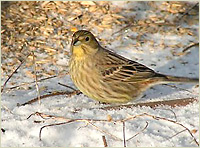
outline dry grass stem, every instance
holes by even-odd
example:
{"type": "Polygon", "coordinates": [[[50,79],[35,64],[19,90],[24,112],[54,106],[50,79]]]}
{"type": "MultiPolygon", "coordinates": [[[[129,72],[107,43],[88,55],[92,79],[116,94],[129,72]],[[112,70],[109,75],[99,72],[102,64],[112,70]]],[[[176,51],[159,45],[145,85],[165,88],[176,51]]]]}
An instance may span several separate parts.
{"type": "Polygon", "coordinates": [[[74,91],[77,90],[72,87],[61,83],[60,83],[58,83],[59,85],[69,88],[74,91]]]}
{"type": "Polygon", "coordinates": [[[159,108],[155,108],[155,111],[157,109],[170,111],[174,116],[175,121],[177,122],[177,117],[175,113],[172,109],[159,108]]]}
{"type": "Polygon", "coordinates": [[[126,139],[125,132],[126,134],[125,129],[125,122],[121,122],[123,123],[123,146],[126,147],[127,147],[126,144],[126,139]]]}
{"type": "Polygon", "coordinates": [[[37,96],[39,104],[41,104],[40,90],[39,88],[37,76],[36,65],[35,57],[33,49],[34,49],[33,47],[32,52],[33,60],[34,72],[35,84],[37,92],[37,96]]]}
{"type": "Polygon", "coordinates": [[[190,93],[194,93],[186,89],[175,86],[177,85],[167,84],[163,84],[161,85],[167,86],[172,88],[177,89],[181,91],[186,91],[190,93]]]}
{"type": "Polygon", "coordinates": [[[2,93],[6,85],[11,78],[17,71],[19,69],[29,56],[30,54],[31,56],[31,53],[29,54],[28,55],[25,59],[24,58],[21,62],[13,72],[12,72],[4,83],[1,89],[1,91],[2,93]]]}
{"type": "Polygon", "coordinates": [[[189,12],[194,9],[194,8],[199,6],[199,2],[195,3],[197,4],[193,4],[195,5],[193,6],[186,11],[179,17],[177,22],[181,22],[180,21],[184,16],[189,15],[189,12]]]}
{"type": "MultiPolygon", "coordinates": [[[[53,97],[51,96],[65,95],[69,96],[76,95],[80,94],[80,91],[76,90],[75,91],[69,92],[68,91],[62,92],[53,92],[53,93],[40,96],[40,100],[45,99],[43,98],[53,97]]],[[[31,100],[26,102],[22,104],[18,104],[18,106],[23,106],[29,104],[31,104],[37,101],[38,99],[38,97],[37,97],[33,99],[31,99],[31,100]]]]}
{"type": "Polygon", "coordinates": [[[138,132],[133,136],[126,140],[127,141],[128,141],[134,138],[145,130],[148,126],[148,122],[146,120],[146,124],[144,128],[139,132],[138,132]]]}
{"type": "MultiPolygon", "coordinates": [[[[35,80],[31,82],[25,82],[19,85],[18,85],[4,89],[8,91],[9,90],[15,89],[21,87],[25,85],[30,85],[28,84],[36,83],[35,80]]],[[[37,80],[37,82],[41,82],[49,79],[55,78],[58,76],[56,75],[47,77],[37,80]]]]}
{"type": "Polygon", "coordinates": [[[172,107],[181,106],[185,106],[191,103],[198,102],[198,99],[192,98],[186,98],[182,99],[176,99],[172,100],[160,101],[149,102],[141,103],[133,104],[117,105],[102,107],[98,109],[107,110],[112,110],[121,109],[125,107],[126,108],[138,107],[141,106],[139,107],[145,106],[149,107],[154,108],[158,106],[168,106],[172,107]]]}
{"type": "MultiPolygon", "coordinates": [[[[27,118],[28,120],[31,116],[35,115],[39,116],[44,119],[52,119],[56,121],[63,121],[65,122],[51,124],[43,126],[40,130],[39,137],[41,140],[41,135],[42,129],[44,129],[46,127],[58,125],[61,125],[76,122],[85,122],[93,127],[97,130],[105,134],[110,136],[111,137],[116,140],[123,141],[124,146],[125,148],[126,146],[126,141],[128,141],[131,139],[132,139],[138,135],[139,133],[144,132],[145,129],[147,129],[149,123],[147,122],[146,126],[143,129],[143,130],[132,137],[126,140],[125,139],[125,122],[134,120],[135,119],[141,117],[149,117],[156,120],[166,121],[172,123],[173,123],[183,128],[184,128],[184,130],[188,132],[197,146],[199,146],[199,144],[197,140],[189,129],[181,123],[177,122],[177,121],[158,116],[152,115],[145,113],[137,115],[134,115],[123,119],[113,120],[111,121],[99,119],[72,119],[64,117],[56,116],[37,112],[32,114],[27,118]],[[117,137],[109,132],[106,131],[93,124],[95,122],[107,122],[112,123],[110,122],[117,123],[123,123],[123,130],[122,132],[123,136],[123,140],[122,139],[117,137]]],[[[176,134],[172,136],[171,137],[171,138],[179,134],[184,131],[181,131],[176,134]]]]}
{"type": "Polygon", "coordinates": [[[191,44],[185,48],[184,48],[182,52],[186,52],[187,51],[191,48],[197,46],[199,46],[199,43],[193,43],[191,44]]]}
{"type": "Polygon", "coordinates": [[[6,106],[2,104],[1,104],[3,108],[9,112],[9,113],[13,114],[13,112],[6,106]]]}
{"type": "Polygon", "coordinates": [[[107,140],[106,142],[106,137],[104,136],[102,136],[103,144],[104,142],[104,147],[108,147],[107,140]]]}

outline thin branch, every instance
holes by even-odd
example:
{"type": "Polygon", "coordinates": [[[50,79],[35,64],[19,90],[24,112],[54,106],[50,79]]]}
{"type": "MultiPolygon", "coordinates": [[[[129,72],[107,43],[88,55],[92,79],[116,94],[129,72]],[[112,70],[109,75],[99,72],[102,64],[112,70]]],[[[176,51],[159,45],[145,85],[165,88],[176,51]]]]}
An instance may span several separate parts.
{"type": "Polygon", "coordinates": [[[58,123],[46,125],[40,128],[39,135],[39,140],[41,141],[42,140],[41,137],[42,130],[47,127],[56,126],[57,125],[61,125],[69,123],[70,122],[61,122],[63,123],[58,123]]]}
{"type": "Polygon", "coordinates": [[[182,124],[173,120],[162,117],[152,115],[145,113],[142,114],[133,116],[132,116],[123,120],[124,121],[126,121],[134,119],[138,117],[147,116],[152,118],[156,120],[162,120],[170,122],[178,125],[184,128],[185,129],[186,129],[193,139],[193,140],[199,147],[199,144],[196,139],[193,135],[191,131],[186,127],[182,124]]]}
{"type": "Polygon", "coordinates": [[[105,136],[103,134],[102,138],[104,145],[104,147],[108,147],[108,146],[105,136]]]}
{"type": "Polygon", "coordinates": [[[59,82],[58,83],[59,85],[69,88],[74,91],[77,90],[73,88],[73,87],[63,84],[59,82]]]}
{"type": "Polygon", "coordinates": [[[13,114],[13,112],[6,106],[2,104],[1,104],[3,108],[9,112],[9,113],[13,114]]]}
{"type": "Polygon", "coordinates": [[[125,30],[129,28],[138,26],[143,27],[148,27],[150,25],[165,26],[177,26],[175,24],[169,23],[156,23],[150,22],[152,23],[147,23],[140,25],[142,24],[137,24],[134,22],[130,22],[129,24],[123,27],[119,30],[113,33],[112,32],[112,36],[125,30]]]}
{"type": "Polygon", "coordinates": [[[185,129],[183,130],[182,130],[172,136],[166,139],[169,140],[181,133],[187,130],[185,129]]]}
{"type": "Polygon", "coordinates": [[[139,132],[138,132],[133,136],[126,140],[127,141],[128,141],[134,138],[145,130],[148,126],[148,122],[146,120],[146,124],[144,128],[139,132]]]}
{"type": "MultiPolygon", "coordinates": [[[[110,133],[106,131],[101,129],[92,123],[93,122],[111,122],[118,123],[116,122],[125,123],[127,121],[133,120],[139,117],[143,117],[146,116],[152,118],[156,120],[161,120],[173,123],[178,125],[184,128],[190,135],[193,139],[193,140],[199,147],[199,144],[196,139],[193,135],[192,133],[187,127],[180,123],[176,121],[162,117],[152,115],[145,113],[128,117],[128,118],[116,120],[108,121],[109,120],[92,119],[73,119],[62,117],[57,116],[49,115],[42,113],[37,112],[33,114],[32,114],[27,118],[29,118],[33,115],[37,115],[43,118],[43,119],[48,118],[50,118],[56,120],[61,120],[66,122],[52,124],[44,126],[40,129],[40,138],[41,140],[41,135],[42,129],[46,128],[45,127],[57,125],[61,125],[74,122],[85,122],[91,125],[96,129],[101,132],[108,135],[117,140],[123,141],[125,141],[121,139],[110,133]]],[[[125,132],[125,124],[123,124],[123,135],[125,132]]],[[[143,130],[141,131],[144,131],[147,127],[148,125],[148,121],[147,124],[143,130]]],[[[124,138],[125,140],[125,136],[124,134],[124,138]]],[[[179,134],[180,132],[176,133],[179,134]]],[[[127,139],[130,140],[130,139],[131,138],[127,139]]],[[[123,145],[126,146],[126,144],[123,145]]],[[[138,135],[137,133],[136,136],[138,135]]]]}
{"type": "Polygon", "coordinates": [[[159,108],[155,108],[156,111],[156,109],[167,110],[173,113],[176,123],[177,121],[177,117],[175,113],[172,109],[159,108]]]}
{"type": "Polygon", "coordinates": [[[61,121],[67,121],[68,123],[69,119],[71,122],[71,120],[76,121],[74,120],[79,121],[84,121],[88,120],[86,121],[99,122],[97,121],[102,122],[103,122],[107,121],[108,123],[108,120],[96,119],[73,119],[60,116],[51,115],[38,112],[34,112],[36,113],[33,113],[26,118],[28,119],[34,115],[40,116],[41,118],[45,119],[49,119],[49,118],[61,121]]]}
{"type": "Polygon", "coordinates": [[[181,15],[182,16],[178,18],[178,22],[180,22],[180,21],[184,16],[189,14],[189,12],[197,6],[199,5],[198,1],[195,5],[190,8],[184,13],[181,15]]]}
{"type": "Polygon", "coordinates": [[[161,84],[165,86],[166,86],[177,89],[182,91],[186,91],[190,93],[194,93],[186,89],[175,86],[177,85],[169,84],[161,84]]]}
{"type": "Polygon", "coordinates": [[[125,122],[121,122],[123,123],[123,143],[124,147],[126,147],[126,143],[125,130],[125,122]]]}
{"type": "Polygon", "coordinates": [[[32,50],[33,62],[34,68],[35,82],[35,84],[37,92],[37,96],[39,104],[41,104],[40,91],[37,78],[36,66],[35,57],[33,49],[32,50]]]}
{"type": "Polygon", "coordinates": [[[123,140],[106,131],[101,129],[92,123],[90,122],[108,122],[108,120],[91,119],[73,119],[62,117],[57,116],[49,115],[42,113],[37,112],[32,114],[27,118],[28,120],[31,116],[35,115],[39,116],[44,119],[49,118],[53,118],[51,119],[62,121],[60,120],[65,121],[65,122],[55,124],[51,124],[43,126],[40,130],[40,134],[39,135],[41,140],[41,133],[43,128],[56,125],[61,125],[73,122],[85,122],[93,127],[99,131],[110,136],[114,139],[117,140],[121,141],[123,140]]]}
{"type": "Polygon", "coordinates": [[[146,113],[144,114],[146,115],[153,118],[154,119],[159,120],[163,120],[171,122],[181,126],[182,127],[186,130],[187,130],[189,134],[190,134],[193,139],[193,140],[199,147],[199,144],[194,136],[190,130],[182,124],[173,120],[161,117],[150,115],[146,113]]]}
{"type": "Polygon", "coordinates": [[[132,22],[130,23],[119,30],[113,33],[112,32],[112,36],[127,29],[134,26],[136,24],[133,24],[132,22]]]}
{"type": "Polygon", "coordinates": [[[184,48],[182,52],[185,52],[191,48],[195,46],[199,46],[199,43],[193,43],[191,44],[185,48],[184,48]]]}
{"type": "MultiPolygon", "coordinates": [[[[88,123],[94,127],[94,128],[103,133],[108,135],[114,139],[120,141],[122,141],[122,139],[117,137],[117,136],[114,135],[106,131],[101,129],[92,123],[90,123],[92,122],[87,120],[89,119],[84,120],[89,122],[88,123]]],[[[98,120],[92,120],[93,122],[98,120]]],[[[102,119],[102,121],[103,121],[103,120],[102,119]]],[[[105,121],[104,120],[104,122],[105,122],[105,121]]]]}
{"type": "Polygon", "coordinates": [[[26,56],[27,57],[23,59],[19,65],[11,74],[8,78],[4,83],[2,87],[1,91],[2,93],[7,83],[11,78],[14,74],[14,73],[18,72],[17,71],[22,65],[26,60],[31,53],[30,53],[26,56]]]}
{"type": "MultiPolygon", "coordinates": [[[[21,86],[30,84],[35,83],[35,80],[31,82],[26,82],[19,85],[14,86],[9,88],[4,89],[6,90],[11,90],[17,88],[21,86]]],[[[46,80],[57,77],[57,75],[53,75],[53,76],[43,78],[38,80],[38,82],[42,82],[42,81],[46,80]]]]}
{"type": "Polygon", "coordinates": [[[91,122],[89,119],[66,119],[69,121],[59,123],[51,124],[46,125],[40,128],[39,137],[40,141],[41,139],[41,133],[44,128],[52,126],[61,125],[70,123],[75,122],[86,122],[87,123],[102,133],[106,134],[110,136],[114,139],[117,140],[121,141],[123,140],[106,131],[101,129],[92,123],[91,122]]]}
{"type": "MultiPolygon", "coordinates": [[[[76,95],[80,94],[80,91],[78,90],[76,90],[72,92],[65,91],[67,92],[53,92],[53,93],[40,96],[40,100],[42,100],[42,99],[54,96],[61,95],[68,95],[69,96],[76,95]]],[[[18,104],[17,106],[23,106],[29,104],[31,104],[37,101],[38,99],[38,97],[37,97],[33,99],[31,99],[31,100],[26,102],[22,104],[18,104]]]]}
{"type": "Polygon", "coordinates": [[[99,109],[106,110],[111,110],[115,109],[113,110],[124,108],[124,107],[129,108],[142,106],[146,106],[149,107],[154,108],[158,106],[165,105],[172,107],[181,106],[185,106],[191,103],[197,102],[198,100],[194,98],[187,98],[183,99],[169,100],[163,101],[147,102],[144,103],[130,104],[121,105],[109,106],[99,108],[99,109]]]}

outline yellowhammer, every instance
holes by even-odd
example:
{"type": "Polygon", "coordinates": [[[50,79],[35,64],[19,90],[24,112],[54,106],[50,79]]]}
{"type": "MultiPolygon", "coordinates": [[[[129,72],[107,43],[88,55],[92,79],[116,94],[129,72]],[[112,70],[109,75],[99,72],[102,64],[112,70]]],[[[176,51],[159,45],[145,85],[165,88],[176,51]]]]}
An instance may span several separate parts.
{"type": "Polygon", "coordinates": [[[69,66],[69,71],[72,79],[74,83],[82,93],[93,99],[97,100],[101,102],[110,103],[125,103],[133,100],[140,96],[143,91],[152,86],[157,84],[173,82],[191,82],[198,83],[200,79],[196,78],[191,78],[171,76],[157,73],[151,69],[141,64],[123,57],[102,47],[95,38],[91,32],[83,30],[81,30],[74,33],[71,45],[71,56],[69,66]]]}

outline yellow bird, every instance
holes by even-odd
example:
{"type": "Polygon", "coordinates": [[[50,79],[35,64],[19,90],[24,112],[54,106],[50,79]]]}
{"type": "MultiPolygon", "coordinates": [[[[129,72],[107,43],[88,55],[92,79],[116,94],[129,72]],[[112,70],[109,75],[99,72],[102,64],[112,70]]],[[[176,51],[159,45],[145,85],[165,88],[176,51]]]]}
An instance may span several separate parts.
{"type": "Polygon", "coordinates": [[[102,47],[91,32],[84,30],[79,30],[73,34],[71,46],[71,56],[69,64],[69,72],[72,80],[81,92],[91,98],[104,103],[125,103],[134,100],[142,94],[148,88],[157,84],[161,84],[173,82],[180,82],[199,83],[199,78],[193,78],[179,77],[161,74],[157,73],[151,69],[137,62],[128,59],[117,54],[102,47]]]}

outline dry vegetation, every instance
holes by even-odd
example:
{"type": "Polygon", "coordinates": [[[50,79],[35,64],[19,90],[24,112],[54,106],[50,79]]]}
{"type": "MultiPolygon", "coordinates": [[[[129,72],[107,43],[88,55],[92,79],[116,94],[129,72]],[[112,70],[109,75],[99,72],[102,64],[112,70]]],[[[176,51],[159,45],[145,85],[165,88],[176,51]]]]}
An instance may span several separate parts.
{"type": "MultiPolygon", "coordinates": [[[[30,2],[2,2],[2,14],[1,18],[2,22],[1,31],[2,38],[1,42],[2,56],[2,74],[4,81],[25,58],[27,60],[23,65],[21,72],[23,76],[27,77],[34,78],[33,65],[33,55],[28,55],[33,51],[34,51],[36,63],[37,77],[41,78],[67,72],[67,65],[60,65],[56,62],[61,58],[57,55],[61,54],[66,55],[65,58],[69,55],[69,45],[71,40],[71,36],[73,32],[79,29],[85,29],[94,31],[97,36],[106,44],[115,40],[120,40],[124,30],[129,29],[138,33],[138,36],[133,39],[138,41],[135,47],[140,47],[142,43],[147,42],[151,43],[152,47],[154,46],[154,40],[142,38],[147,32],[152,34],[158,32],[165,35],[170,34],[174,34],[181,35],[188,34],[192,36],[196,36],[198,42],[197,30],[189,27],[182,27],[183,22],[189,26],[198,23],[198,5],[185,2],[137,2],[147,7],[151,7],[149,10],[147,19],[136,20],[134,15],[126,16],[124,15],[135,11],[134,8],[130,9],[123,9],[111,4],[111,2],[102,2],[104,1],[96,2],[67,2],[69,1],[63,2],[57,1],[53,2],[41,1],[34,2],[28,1],[30,2]],[[101,34],[105,33],[108,30],[112,30],[113,34],[118,34],[109,39],[101,38],[101,34]],[[157,13],[152,12],[157,10],[157,13]],[[119,30],[115,28],[122,28],[119,30]]],[[[184,43],[172,44],[171,46],[172,50],[178,47],[183,47],[184,43]]],[[[163,48],[170,45],[166,45],[162,39],[158,47],[163,48]]],[[[15,85],[17,82],[13,80],[8,84],[15,85]]]]}

